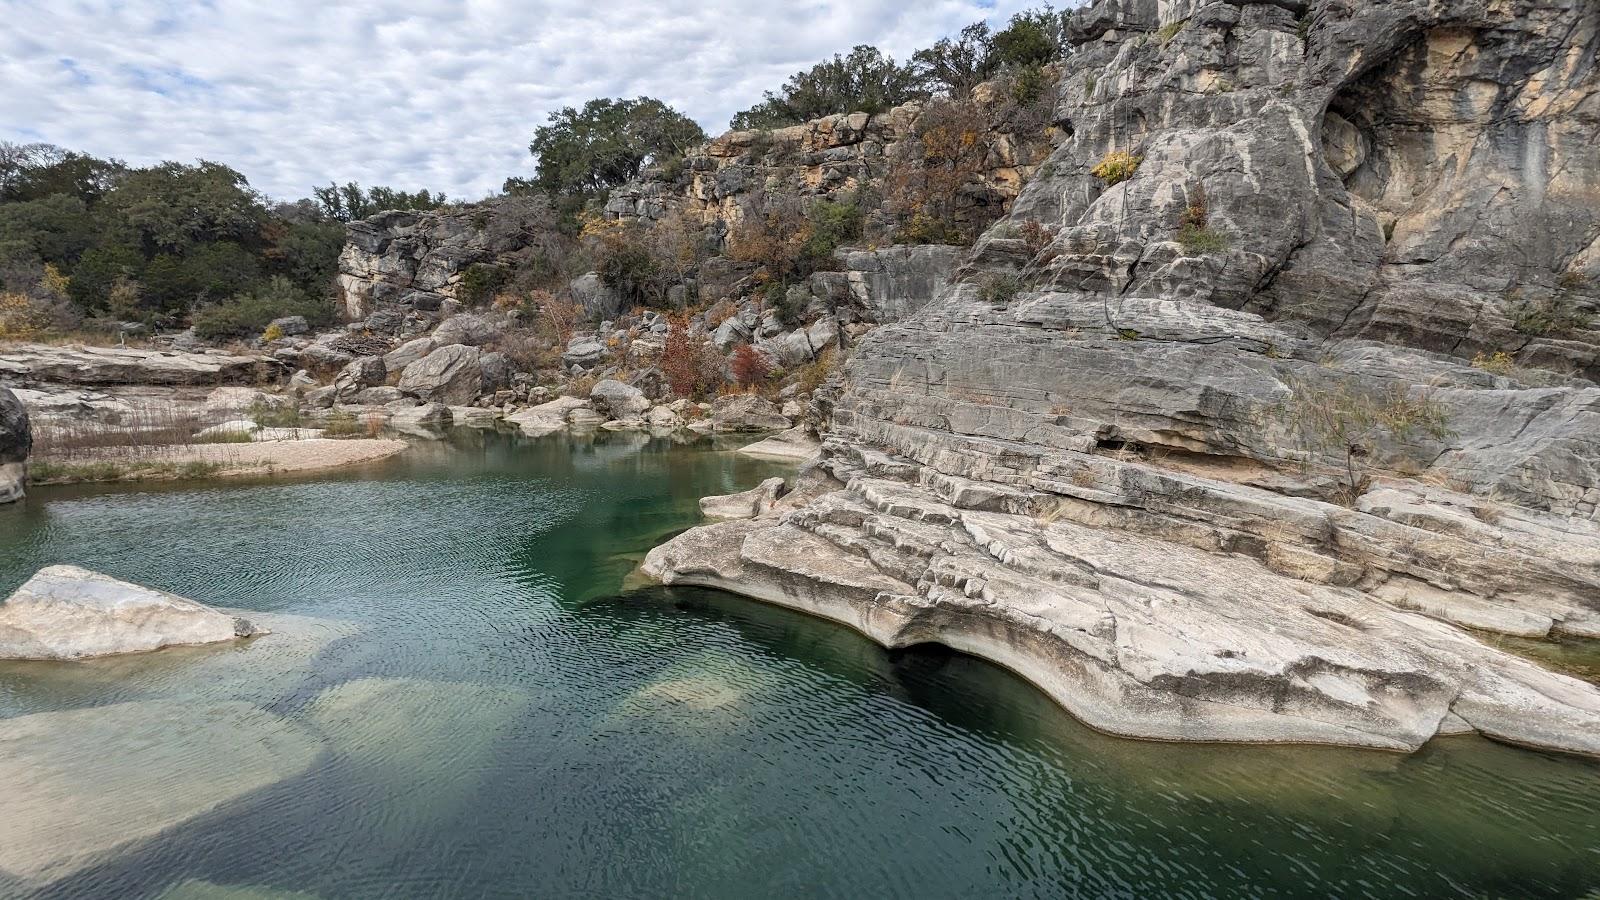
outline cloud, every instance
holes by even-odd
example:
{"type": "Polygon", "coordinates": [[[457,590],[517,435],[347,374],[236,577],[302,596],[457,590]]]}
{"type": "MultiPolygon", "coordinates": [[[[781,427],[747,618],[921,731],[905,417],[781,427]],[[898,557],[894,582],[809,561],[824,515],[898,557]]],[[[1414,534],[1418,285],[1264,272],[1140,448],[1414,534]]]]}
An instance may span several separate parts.
{"type": "Polygon", "coordinates": [[[901,58],[976,19],[1002,20],[1033,4],[1022,0],[802,0],[785,4],[757,4],[742,0],[362,0],[0,0],[0,21],[28,26],[0,29],[0,139],[48,142],[137,164],[205,158],[242,170],[255,186],[282,200],[307,195],[313,185],[352,180],[412,189],[425,187],[472,200],[496,189],[507,176],[532,172],[527,141],[551,111],[599,96],[656,96],[694,117],[710,134],[724,130],[729,117],[800,68],[864,42],[901,58]]]}

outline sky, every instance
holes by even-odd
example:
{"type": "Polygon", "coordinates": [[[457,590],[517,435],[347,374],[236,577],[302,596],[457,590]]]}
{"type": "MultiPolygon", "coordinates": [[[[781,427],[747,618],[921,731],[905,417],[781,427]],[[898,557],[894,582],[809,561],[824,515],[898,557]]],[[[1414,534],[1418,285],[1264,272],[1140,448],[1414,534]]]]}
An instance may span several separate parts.
{"type": "Polygon", "coordinates": [[[900,59],[980,18],[1000,22],[1039,0],[797,0],[785,3],[744,0],[435,0],[0,0],[0,140],[50,143],[143,166],[163,159],[220,161],[244,173],[254,187],[281,201],[307,196],[313,186],[336,181],[444,191],[453,198],[475,200],[497,190],[507,176],[533,172],[527,142],[552,111],[596,97],[655,96],[693,117],[712,136],[726,130],[728,119],[799,70],[860,43],[871,43],[900,59]]]}

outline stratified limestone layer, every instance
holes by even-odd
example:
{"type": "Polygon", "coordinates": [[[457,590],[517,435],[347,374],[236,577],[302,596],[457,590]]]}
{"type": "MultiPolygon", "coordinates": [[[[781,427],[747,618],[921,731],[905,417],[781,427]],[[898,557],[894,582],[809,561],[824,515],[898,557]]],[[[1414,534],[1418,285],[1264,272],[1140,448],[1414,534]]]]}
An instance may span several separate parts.
{"type": "MultiPolygon", "coordinates": [[[[1458,577],[1470,580],[1486,547],[1518,540],[1511,527],[1477,535],[1484,545],[1373,515],[1215,480],[1157,472],[1137,463],[1120,463],[1125,487],[1172,479],[1166,495],[1111,494],[1116,478],[1101,487],[1101,501],[1030,509],[1050,497],[939,475],[912,462],[835,445],[829,465],[848,487],[811,485],[763,517],[696,528],[650,552],[644,571],[665,582],[720,588],[845,623],[890,648],[935,642],[996,662],[1034,683],[1082,721],[1110,733],[1163,740],[1321,743],[1413,751],[1435,735],[1473,731],[1518,744],[1600,755],[1600,689],[1487,645],[1447,621],[1467,607],[1475,617],[1524,625],[1589,614],[1584,608],[1484,598],[1430,586],[1403,570],[1400,545],[1463,553],[1458,577]],[[1307,549],[1298,530],[1316,518],[1330,544],[1307,549]],[[1389,591],[1340,586],[1363,567],[1389,591]],[[1359,542],[1366,550],[1347,554],[1333,547],[1359,542]],[[1397,570],[1380,578],[1378,559],[1397,570]],[[1187,522],[1169,512],[1188,507],[1187,522]],[[1403,600],[1425,592],[1427,604],[1403,600]]],[[[1549,562],[1542,576],[1530,565],[1517,574],[1531,585],[1561,583],[1562,564],[1549,562]]],[[[1113,461],[1083,455],[1085,467],[1113,461]]],[[[1569,556],[1595,549],[1573,542],[1569,556]]]]}

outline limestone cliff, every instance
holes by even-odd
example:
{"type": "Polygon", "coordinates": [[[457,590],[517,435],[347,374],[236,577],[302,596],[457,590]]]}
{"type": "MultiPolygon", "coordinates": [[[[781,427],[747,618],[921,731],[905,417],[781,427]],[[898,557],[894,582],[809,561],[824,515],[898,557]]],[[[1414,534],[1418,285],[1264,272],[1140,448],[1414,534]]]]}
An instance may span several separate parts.
{"type": "Polygon", "coordinates": [[[652,552],[646,569],[669,582],[716,585],[844,621],[892,647],[935,641],[996,660],[1022,673],[1091,725],[1117,733],[1166,739],[1324,742],[1411,750],[1435,735],[1471,730],[1518,743],[1600,754],[1600,689],[1501,651],[1473,633],[1600,635],[1600,334],[1593,321],[1600,289],[1600,9],[1591,4],[1513,0],[1222,2],[1101,0],[1074,16],[1075,51],[1061,73],[1056,121],[1066,136],[958,270],[955,282],[905,322],[880,328],[861,343],[835,400],[820,465],[770,514],[694,530],[652,552]]]}

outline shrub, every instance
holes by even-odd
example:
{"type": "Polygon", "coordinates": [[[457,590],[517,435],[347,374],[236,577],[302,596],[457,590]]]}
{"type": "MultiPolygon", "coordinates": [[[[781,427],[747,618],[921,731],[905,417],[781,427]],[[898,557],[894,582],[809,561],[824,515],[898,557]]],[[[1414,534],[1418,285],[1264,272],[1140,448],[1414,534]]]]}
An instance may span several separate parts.
{"type": "Polygon", "coordinates": [[[1489,355],[1480,352],[1475,355],[1471,363],[1473,367],[1501,376],[1509,375],[1515,368],[1514,358],[1508,353],[1501,350],[1489,355]]]}
{"type": "Polygon", "coordinates": [[[471,307],[480,307],[488,304],[501,289],[510,281],[511,273],[501,266],[481,263],[476,263],[469,266],[462,275],[457,291],[458,298],[465,305],[471,307]]]}
{"type": "Polygon", "coordinates": [[[276,276],[253,293],[238,295],[229,301],[201,308],[192,315],[192,323],[198,336],[207,340],[246,336],[260,333],[273,319],[293,315],[302,315],[314,328],[334,321],[333,305],[326,299],[310,299],[286,278],[276,276]]]}
{"type": "Polygon", "coordinates": [[[1382,441],[1407,441],[1419,431],[1439,441],[1449,437],[1448,410],[1429,396],[1413,397],[1400,385],[1374,390],[1363,389],[1345,381],[1329,388],[1302,383],[1292,385],[1289,418],[1313,448],[1343,455],[1347,481],[1346,488],[1350,502],[1364,492],[1371,479],[1360,473],[1361,464],[1382,441]]]}
{"type": "Polygon", "coordinates": [[[270,323],[262,334],[262,340],[266,342],[271,342],[283,339],[285,335],[281,327],[275,323],[270,323]]]}
{"type": "Polygon", "coordinates": [[[1025,220],[1018,229],[1018,235],[1032,255],[1036,256],[1044,250],[1054,240],[1054,231],[1036,220],[1025,220]]]}
{"type": "Polygon", "coordinates": [[[1184,224],[1179,230],[1177,238],[1186,256],[1198,256],[1225,251],[1229,245],[1227,237],[1210,228],[1184,224]]]}
{"type": "Polygon", "coordinates": [[[722,357],[700,338],[690,333],[688,316],[684,313],[668,314],[669,329],[658,364],[675,394],[681,398],[699,398],[714,390],[725,382],[722,357]]]}
{"type": "Polygon", "coordinates": [[[330,414],[322,423],[324,436],[332,438],[344,438],[360,436],[366,433],[366,427],[360,423],[355,415],[347,412],[340,411],[330,414]]]}
{"type": "Polygon", "coordinates": [[[772,282],[765,287],[766,304],[783,326],[790,329],[801,323],[807,304],[804,299],[797,295],[792,296],[786,284],[779,282],[772,282]]]}
{"type": "Polygon", "coordinates": [[[997,305],[1003,305],[1011,302],[1022,289],[1021,281],[1012,275],[990,275],[980,284],[979,297],[982,302],[997,305]]]}
{"type": "Polygon", "coordinates": [[[1091,174],[1102,181],[1109,187],[1133,178],[1144,158],[1124,151],[1113,151],[1106,154],[1098,164],[1091,170],[1091,174]]]}
{"type": "Polygon", "coordinates": [[[1186,19],[1169,23],[1159,29],[1156,33],[1158,39],[1163,46],[1169,43],[1183,30],[1187,23],[1186,19]]]}
{"type": "Polygon", "coordinates": [[[731,369],[734,378],[743,387],[750,388],[767,382],[773,376],[773,367],[767,357],[748,344],[743,344],[735,349],[732,360],[731,369]]]}
{"type": "Polygon", "coordinates": [[[1574,301],[1563,293],[1534,302],[1518,300],[1510,309],[1513,327],[1522,334],[1533,336],[1561,336],[1589,328],[1594,316],[1579,309],[1574,301]]]}
{"type": "Polygon", "coordinates": [[[1043,96],[1050,86],[1050,81],[1040,66],[1028,66],[1018,71],[1010,80],[1009,93],[1015,103],[1025,106],[1033,105],[1043,96]]]}
{"type": "Polygon", "coordinates": [[[894,233],[894,242],[906,244],[944,243],[969,244],[994,216],[983,216],[971,207],[970,186],[981,183],[995,139],[995,131],[980,104],[970,99],[958,101],[931,101],[916,120],[911,138],[892,145],[885,183],[884,208],[901,225],[894,233]]]}

